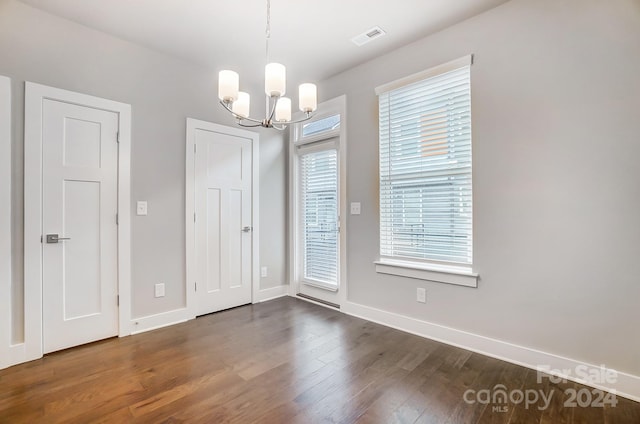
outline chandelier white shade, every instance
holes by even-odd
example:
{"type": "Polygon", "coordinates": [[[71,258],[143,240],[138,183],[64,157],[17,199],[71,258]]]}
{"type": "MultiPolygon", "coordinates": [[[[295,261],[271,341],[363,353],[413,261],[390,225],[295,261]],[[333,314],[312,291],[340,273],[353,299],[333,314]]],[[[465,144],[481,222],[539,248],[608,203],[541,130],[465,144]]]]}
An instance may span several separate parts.
{"type": "Polygon", "coordinates": [[[275,120],[278,122],[285,122],[291,120],[291,99],[285,97],[281,97],[278,102],[276,106],[275,115],[275,120]]]}
{"type": "Polygon", "coordinates": [[[274,97],[283,96],[286,92],[286,69],[284,65],[277,63],[268,63],[265,68],[265,92],[267,96],[274,97]]]}
{"type": "Polygon", "coordinates": [[[302,112],[309,113],[315,111],[317,107],[317,89],[315,85],[310,83],[304,83],[299,86],[299,107],[302,112]]]}
{"type": "Polygon", "coordinates": [[[224,70],[219,72],[219,79],[218,94],[221,101],[228,102],[233,102],[238,99],[239,87],[239,76],[236,72],[228,70],[224,70]]]}
{"type": "MultiPolygon", "coordinates": [[[[246,127],[259,127],[274,128],[282,130],[289,124],[305,121],[311,118],[311,113],[317,109],[317,88],[315,84],[307,83],[299,85],[298,102],[299,109],[306,115],[301,119],[292,122],[292,103],[290,98],[284,96],[286,92],[286,67],[279,63],[268,63],[265,67],[265,78],[264,82],[266,98],[266,105],[265,118],[259,120],[250,117],[250,94],[239,91],[239,74],[231,70],[223,70],[219,72],[218,89],[218,95],[221,105],[235,117],[239,125],[246,127]]],[[[266,55],[268,60],[269,53],[270,25],[270,0],[267,0],[266,55]]]]}
{"type": "Polygon", "coordinates": [[[232,112],[239,116],[245,118],[249,116],[250,112],[250,95],[245,92],[238,92],[237,100],[233,102],[232,112]]]}

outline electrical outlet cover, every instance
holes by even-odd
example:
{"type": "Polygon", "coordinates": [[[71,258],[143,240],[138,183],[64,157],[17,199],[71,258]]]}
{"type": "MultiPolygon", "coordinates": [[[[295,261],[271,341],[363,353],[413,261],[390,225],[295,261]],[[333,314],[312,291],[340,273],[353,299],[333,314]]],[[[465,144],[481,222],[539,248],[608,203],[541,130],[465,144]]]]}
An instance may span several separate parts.
{"type": "Polygon", "coordinates": [[[417,301],[421,303],[426,303],[426,289],[424,288],[417,288],[417,301]]]}
{"type": "Polygon", "coordinates": [[[136,208],[136,214],[139,216],[146,216],[148,213],[148,206],[146,201],[137,201],[136,208]]]}

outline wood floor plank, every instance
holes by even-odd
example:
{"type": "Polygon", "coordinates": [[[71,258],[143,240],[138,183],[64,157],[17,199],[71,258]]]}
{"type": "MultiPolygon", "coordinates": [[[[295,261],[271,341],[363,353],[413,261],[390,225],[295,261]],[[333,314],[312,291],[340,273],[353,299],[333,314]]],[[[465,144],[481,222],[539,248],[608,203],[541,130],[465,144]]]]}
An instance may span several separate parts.
{"type": "Polygon", "coordinates": [[[414,370],[408,374],[406,378],[396,383],[396,385],[391,387],[377,399],[357,421],[359,423],[382,422],[392,422],[397,420],[394,416],[394,412],[422,387],[430,376],[443,364],[445,354],[444,349],[435,348],[414,370]]]}
{"type": "Polygon", "coordinates": [[[415,392],[402,404],[395,410],[389,419],[390,423],[413,423],[420,419],[426,422],[431,421],[436,422],[439,418],[443,423],[451,412],[447,407],[456,400],[457,396],[449,391],[453,379],[464,363],[471,356],[471,352],[443,345],[438,351],[441,359],[437,368],[415,392]]]}
{"type": "Polygon", "coordinates": [[[640,410],[638,403],[619,397],[613,399],[612,403],[606,402],[603,409],[604,421],[607,424],[617,424],[636,423],[640,423],[640,410]]]}
{"type": "Polygon", "coordinates": [[[571,383],[552,384],[546,379],[538,383],[535,371],[399,331],[292,298],[282,298],[273,301],[231,309],[173,326],[120,339],[111,339],[47,355],[41,359],[0,371],[0,424],[118,423],[288,423],[390,424],[395,423],[496,423],[577,423],[640,424],[640,404],[620,398],[618,405],[601,408],[567,407],[566,389],[585,387],[571,383]],[[495,389],[500,383],[510,390],[541,390],[555,395],[548,407],[539,409],[540,401],[533,405],[511,404],[504,410],[494,409],[495,405],[465,402],[464,393],[470,390],[495,389]]]}
{"type": "MultiPolygon", "coordinates": [[[[541,403],[538,403],[531,405],[524,402],[519,402],[514,408],[509,424],[517,424],[540,423],[542,415],[541,403]]],[[[523,390],[542,390],[547,396],[549,392],[548,380],[544,379],[542,384],[538,382],[538,372],[529,368],[526,373],[523,388],[523,390]]]]}
{"type": "Polygon", "coordinates": [[[515,410],[516,405],[511,399],[510,395],[515,391],[522,392],[523,390],[528,369],[512,364],[507,364],[498,382],[493,388],[495,390],[503,389],[507,397],[506,402],[502,399],[496,396],[495,399],[498,402],[493,402],[485,408],[478,420],[478,424],[506,424],[510,422],[515,410]]]}
{"type": "Polygon", "coordinates": [[[483,355],[475,354],[465,364],[463,368],[466,372],[460,374],[461,377],[467,375],[467,380],[460,380],[460,377],[454,381],[458,389],[459,397],[452,414],[447,418],[447,423],[452,424],[461,422],[476,423],[487,409],[492,409],[492,414],[500,414],[505,412],[493,408],[502,406],[500,405],[476,403],[472,404],[465,399],[465,394],[471,391],[476,394],[482,390],[488,390],[493,393],[499,384],[505,383],[505,373],[511,364],[501,361],[492,359],[483,355]]]}
{"type": "Polygon", "coordinates": [[[570,424],[573,420],[574,409],[566,405],[570,391],[576,389],[575,383],[566,381],[551,385],[552,396],[548,399],[550,399],[548,406],[544,403],[540,421],[541,424],[570,424]]]}

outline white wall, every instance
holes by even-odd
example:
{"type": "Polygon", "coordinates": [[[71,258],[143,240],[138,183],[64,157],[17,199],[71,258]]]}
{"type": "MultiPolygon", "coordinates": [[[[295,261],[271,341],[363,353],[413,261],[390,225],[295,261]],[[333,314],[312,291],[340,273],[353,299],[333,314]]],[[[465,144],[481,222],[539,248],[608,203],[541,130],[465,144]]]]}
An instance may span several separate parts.
{"type": "MultiPolygon", "coordinates": [[[[13,82],[12,203],[12,253],[14,297],[14,339],[22,339],[23,127],[24,81],[30,81],[132,104],[132,207],[136,200],[148,200],[150,214],[145,217],[132,216],[132,317],[142,317],[180,308],[185,305],[184,213],[185,153],[185,118],[190,117],[233,126],[235,121],[218,105],[213,72],[37,10],[13,0],[0,0],[0,75],[10,76],[13,82]],[[159,282],[166,283],[166,298],[154,298],[153,285],[159,282]]],[[[286,282],[286,265],[285,254],[286,232],[284,222],[286,177],[283,164],[286,160],[285,143],[280,133],[261,132],[261,164],[261,253],[263,264],[269,268],[269,275],[261,288],[270,288],[286,282]]],[[[0,319],[6,320],[5,311],[0,311],[0,319]]]]}
{"type": "Polygon", "coordinates": [[[261,131],[260,152],[260,184],[271,189],[261,191],[260,206],[260,227],[261,261],[263,266],[267,266],[267,276],[261,279],[261,290],[273,288],[288,283],[287,269],[288,263],[286,258],[288,237],[287,222],[287,195],[286,186],[288,179],[287,169],[288,163],[288,132],[279,133],[285,137],[285,143],[280,142],[262,143],[263,138],[271,134],[272,130],[261,131]]]}
{"type": "Polygon", "coordinates": [[[346,93],[348,108],[348,201],[362,201],[362,215],[348,217],[348,301],[598,365],[640,376],[640,340],[638,336],[640,281],[635,266],[640,256],[640,168],[637,164],[640,152],[640,3],[636,0],[516,0],[320,83],[319,92],[326,99],[346,93]],[[378,161],[377,100],[373,87],[471,53],[475,54],[472,77],[474,168],[474,268],[481,276],[478,289],[447,285],[375,273],[373,262],[378,256],[378,161]],[[427,305],[416,303],[416,287],[427,287],[427,305]]]}

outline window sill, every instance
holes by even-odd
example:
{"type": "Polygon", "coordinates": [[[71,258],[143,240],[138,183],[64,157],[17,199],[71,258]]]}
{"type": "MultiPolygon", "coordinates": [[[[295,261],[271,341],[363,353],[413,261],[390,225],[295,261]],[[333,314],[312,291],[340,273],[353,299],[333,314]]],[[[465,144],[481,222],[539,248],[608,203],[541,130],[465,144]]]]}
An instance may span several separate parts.
{"type": "Polygon", "coordinates": [[[471,271],[470,268],[419,263],[399,261],[380,260],[374,262],[376,267],[376,272],[379,273],[431,281],[468,287],[477,288],[478,284],[478,274],[471,271]]]}

